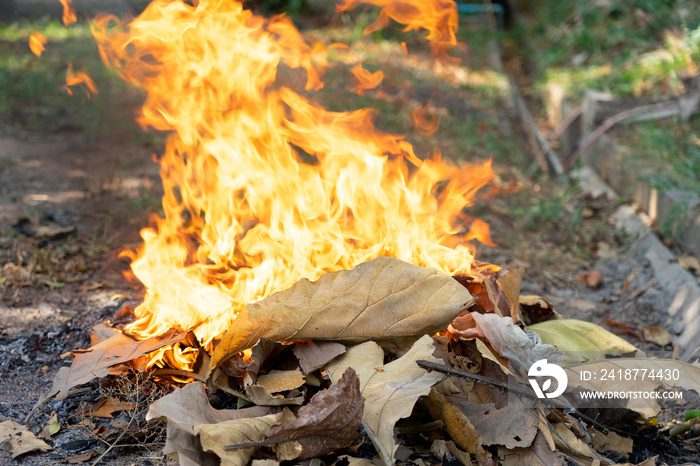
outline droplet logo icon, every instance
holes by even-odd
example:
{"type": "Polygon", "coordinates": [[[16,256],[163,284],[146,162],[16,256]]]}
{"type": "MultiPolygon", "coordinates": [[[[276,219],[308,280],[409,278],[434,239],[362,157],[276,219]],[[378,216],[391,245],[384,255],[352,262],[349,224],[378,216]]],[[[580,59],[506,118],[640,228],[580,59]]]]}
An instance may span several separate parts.
{"type": "Polygon", "coordinates": [[[568,378],[565,371],[559,365],[547,362],[547,359],[543,359],[534,363],[528,371],[529,381],[536,395],[540,398],[554,398],[560,396],[566,389],[568,382],[568,378]],[[550,393],[548,392],[552,385],[552,378],[557,381],[556,389],[550,393]],[[543,381],[542,387],[540,387],[537,378],[549,377],[543,381]]]}

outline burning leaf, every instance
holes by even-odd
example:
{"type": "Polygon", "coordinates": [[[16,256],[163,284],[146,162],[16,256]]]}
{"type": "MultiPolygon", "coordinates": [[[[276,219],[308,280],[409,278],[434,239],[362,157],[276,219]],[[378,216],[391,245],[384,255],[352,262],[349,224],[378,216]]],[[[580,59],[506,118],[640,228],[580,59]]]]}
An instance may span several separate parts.
{"type": "Polygon", "coordinates": [[[11,453],[13,459],[21,455],[35,451],[48,451],[53,448],[42,440],[38,439],[27,427],[14,421],[5,421],[0,423],[0,447],[11,453]]]}
{"type": "Polygon", "coordinates": [[[360,382],[358,376],[352,368],[348,368],[338,382],[333,384],[330,388],[320,391],[312,397],[309,403],[301,407],[298,412],[298,417],[287,426],[278,425],[271,428],[267,434],[268,440],[282,440],[289,439],[298,442],[301,448],[297,455],[290,457],[280,457],[278,449],[278,458],[282,461],[295,459],[302,460],[326,455],[348,446],[357,438],[362,418],[364,406],[364,400],[360,392],[360,382]]]}
{"type": "Polygon", "coordinates": [[[342,343],[323,341],[301,341],[296,342],[292,350],[297,358],[304,374],[308,374],[322,367],[336,357],[346,352],[346,347],[342,343]]]}
{"type": "Polygon", "coordinates": [[[361,394],[365,399],[365,408],[363,416],[364,427],[371,439],[385,464],[394,464],[394,455],[398,447],[394,435],[394,425],[398,420],[409,416],[418,398],[429,393],[432,386],[443,377],[438,373],[429,373],[415,364],[418,359],[440,362],[433,355],[435,348],[431,337],[426,335],[421,338],[400,358],[383,366],[384,352],[373,340],[349,348],[347,352],[326,366],[329,377],[335,381],[349,367],[353,368],[359,377],[361,394]]]}
{"type": "Polygon", "coordinates": [[[566,353],[564,360],[565,365],[575,364],[586,361],[604,359],[606,354],[617,355],[632,353],[636,354],[638,349],[626,341],[595,324],[588,322],[572,319],[559,319],[543,322],[529,326],[527,330],[538,334],[544,343],[555,346],[566,353]]]}
{"type": "Polygon", "coordinates": [[[85,352],[77,353],[71,367],[61,367],[54,379],[52,388],[46,398],[56,395],[56,400],[62,400],[68,395],[68,391],[75,386],[86,383],[97,377],[106,377],[109,373],[109,368],[138,358],[146,354],[168,345],[181,341],[190,332],[184,331],[171,330],[162,335],[142,341],[135,341],[123,334],[119,338],[122,344],[115,346],[106,345],[111,339],[101,342],[102,347],[85,352]]]}
{"type": "MultiPolygon", "coordinates": [[[[200,440],[195,433],[194,427],[202,425],[215,424],[233,420],[262,417],[272,412],[268,407],[255,407],[233,410],[216,410],[210,406],[203,384],[194,382],[177,389],[154,403],[149,409],[146,420],[157,419],[167,421],[167,438],[163,453],[180,459],[180,464],[194,464],[206,466],[218,466],[220,462],[219,458],[203,450],[200,440]]],[[[225,445],[221,442],[219,446],[225,445]]]]}
{"type": "Polygon", "coordinates": [[[45,49],[44,45],[47,43],[48,39],[42,34],[38,32],[35,32],[30,35],[29,40],[29,46],[31,50],[36,56],[40,57],[42,53],[45,49]]]}
{"type": "MultiPolygon", "coordinates": [[[[376,257],[389,255],[450,274],[469,275],[473,256],[458,225],[465,219],[464,209],[472,205],[477,192],[494,178],[490,162],[457,168],[434,157],[420,158],[403,137],[384,133],[373,127],[371,111],[363,110],[344,113],[326,111],[312,101],[312,90],[322,88],[320,77],[329,65],[324,45],[301,34],[287,17],[262,18],[236,1],[202,0],[195,2],[155,0],[132,23],[114,26],[114,17],[98,17],[92,29],[104,60],[122,77],[146,93],[138,123],[171,133],[160,160],[164,188],[163,214],[154,227],[142,230],[144,246],[132,254],[132,270],[148,289],[143,303],[135,309],[136,321],[128,326],[129,332],[144,339],[174,327],[187,328],[202,323],[196,332],[202,347],[211,349],[224,330],[249,324],[250,310],[243,307],[289,288],[302,279],[317,280],[324,273],[351,268],[376,257]],[[295,77],[305,75],[308,96],[298,93],[279,77],[281,64],[295,77]]],[[[428,40],[445,45],[456,45],[457,10],[450,0],[382,4],[380,25],[390,18],[408,22],[408,30],[427,30],[428,40]]],[[[213,366],[239,350],[222,343],[213,366]]],[[[351,1],[342,6],[348,8],[361,2],[351,1]]]]}
{"type": "Polygon", "coordinates": [[[202,447],[205,451],[214,452],[221,460],[221,466],[246,466],[252,455],[259,447],[255,447],[227,450],[225,445],[247,442],[261,441],[272,426],[278,422],[282,414],[278,413],[260,417],[229,420],[213,424],[196,425],[193,429],[200,439],[202,447]]]}
{"type": "Polygon", "coordinates": [[[247,306],[224,335],[212,358],[210,372],[229,357],[252,346],[262,337],[277,341],[317,339],[358,341],[369,339],[386,339],[434,333],[446,327],[449,322],[472,304],[473,299],[467,290],[451,277],[439,273],[435,270],[409,264],[391,257],[380,257],[356,267],[352,270],[327,273],[317,281],[301,280],[288,290],[277,293],[261,301],[247,306]]]}

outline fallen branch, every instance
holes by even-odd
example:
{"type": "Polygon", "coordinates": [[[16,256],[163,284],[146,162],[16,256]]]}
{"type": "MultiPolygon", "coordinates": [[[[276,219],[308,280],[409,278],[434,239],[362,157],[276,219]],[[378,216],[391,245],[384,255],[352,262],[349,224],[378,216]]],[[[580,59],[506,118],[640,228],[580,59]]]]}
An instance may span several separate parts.
{"type": "Polygon", "coordinates": [[[664,118],[681,113],[681,109],[677,100],[674,100],[665,102],[637,107],[632,109],[621,112],[607,119],[598,127],[583,139],[578,147],[567,159],[564,165],[564,171],[570,170],[573,165],[582,153],[587,149],[601,136],[616,124],[629,118],[635,117],[637,121],[652,119],[664,118]]]}
{"type": "Polygon", "coordinates": [[[578,411],[574,408],[545,398],[540,398],[533,392],[517,387],[486,377],[457,369],[452,367],[423,360],[416,361],[419,366],[430,371],[436,371],[447,375],[451,375],[459,377],[469,381],[491,386],[536,400],[567,413],[580,420],[596,426],[599,430],[605,434],[609,432],[608,428],[591,418],[578,411]]]}

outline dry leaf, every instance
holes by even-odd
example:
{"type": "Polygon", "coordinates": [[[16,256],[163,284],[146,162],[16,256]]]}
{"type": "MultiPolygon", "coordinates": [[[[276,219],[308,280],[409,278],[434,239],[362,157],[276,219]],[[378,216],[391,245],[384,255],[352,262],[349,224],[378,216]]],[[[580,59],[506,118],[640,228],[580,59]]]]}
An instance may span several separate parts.
{"type": "Polygon", "coordinates": [[[691,256],[681,256],[683,257],[678,257],[678,261],[679,265],[685,269],[696,273],[700,273],[700,261],[697,257],[691,256]]]}
{"type": "Polygon", "coordinates": [[[479,434],[466,416],[455,406],[446,399],[437,389],[432,388],[424,404],[433,419],[443,421],[445,426],[445,430],[450,436],[458,447],[465,450],[469,453],[475,455],[480,466],[495,465],[491,457],[482,447],[482,440],[479,434]]]}
{"type": "Polygon", "coordinates": [[[55,434],[59,431],[61,427],[58,421],[56,412],[54,412],[49,420],[38,436],[44,439],[49,440],[51,436],[55,434]]]}
{"type": "Polygon", "coordinates": [[[503,445],[509,449],[520,447],[529,447],[537,434],[539,423],[537,412],[529,401],[527,406],[518,398],[514,396],[509,397],[507,405],[497,410],[494,403],[482,404],[470,402],[465,395],[459,395],[446,398],[464,413],[480,436],[483,445],[503,445]]]}
{"type": "Polygon", "coordinates": [[[576,456],[580,456],[584,458],[596,458],[596,454],[583,440],[578,438],[564,423],[555,423],[553,426],[556,433],[554,439],[559,451],[567,452],[576,456]]]}
{"type": "Polygon", "coordinates": [[[531,325],[537,323],[549,320],[562,318],[554,309],[552,304],[539,296],[533,295],[527,295],[519,297],[519,306],[523,322],[527,325],[531,325]]]}
{"type": "Polygon", "coordinates": [[[208,379],[216,380],[212,373],[222,362],[239,352],[252,346],[263,336],[274,341],[321,340],[337,340],[360,341],[368,339],[384,339],[431,334],[443,329],[458,315],[472,304],[474,298],[456,280],[433,269],[413,265],[394,258],[382,256],[349,270],[326,273],[315,283],[303,278],[289,289],[272,295],[243,309],[216,348],[210,364],[208,379]]]}
{"type": "Polygon", "coordinates": [[[182,465],[184,460],[193,465],[212,466],[218,466],[220,461],[216,455],[204,451],[200,442],[194,431],[194,425],[214,424],[230,420],[261,417],[273,412],[269,408],[261,406],[234,410],[217,410],[210,406],[203,384],[196,382],[192,382],[157,400],[149,409],[146,420],[157,419],[167,421],[167,438],[163,453],[179,458],[182,465]]]}
{"type": "Polygon", "coordinates": [[[612,431],[609,431],[607,435],[595,429],[592,429],[591,436],[594,448],[600,450],[609,451],[620,454],[630,454],[633,450],[633,440],[628,438],[623,437],[612,431]]]}
{"type": "Polygon", "coordinates": [[[559,453],[553,450],[549,445],[542,431],[539,431],[532,444],[529,448],[518,448],[510,450],[503,447],[499,447],[499,457],[502,458],[500,462],[501,466],[521,466],[525,465],[532,466],[562,466],[566,464],[559,453]]]}
{"type": "Polygon", "coordinates": [[[97,402],[91,407],[88,413],[90,415],[98,418],[109,419],[113,418],[112,414],[115,412],[135,409],[136,407],[135,403],[130,403],[113,399],[104,399],[97,402]]]}
{"type": "Polygon", "coordinates": [[[95,451],[89,451],[82,454],[66,458],[66,461],[70,464],[76,464],[85,462],[89,460],[98,453],[95,451]]]}
{"type": "Polygon", "coordinates": [[[639,350],[628,342],[597,325],[592,323],[574,319],[558,319],[544,322],[526,327],[527,331],[537,333],[544,343],[555,346],[566,353],[564,360],[564,365],[577,364],[581,362],[605,359],[606,355],[636,354],[639,350]]]}
{"type": "Polygon", "coordinates": [[[525,271],[525,267],[518,267],[501,274],[502,275],[496,280],[503,293],[507,298],[510,310],[510,316],[514,318],[519,317],[518,309],[518,305],[522,281],[525,271]]]}
{"type": "MultiPolygon", "coordinates": [[[[659,388],[670,389],[676,387],[700,392],[700,367],[676,360],[666,359],[626,358],[615,358],[572,366],[565,368],[568,378],[567,393],[575,394],[583,390],[590,391],[614,391],[627,392],[631,390],[638,392],[652,392],[659,388]],[[604,372],[618,374],[618,369],[624,375],[628,369],[631,377],[636,377],[633,381],[617,376],[613,379],[603,381],[598,379],[604,372]],[[587,381],[581,380],[583,370],[598,376],[587,381]],[[661,374],[662,378],[656,377],[650,378],[648,374],[652,372],[656,375],[661,374]],[[677,374],[677,380],[673,379],[677,374]]],[[[605,402],[615,402],[617,407],[630,409],[639,413],[649,419],[660,412],[658,400],[651,398],[641,398],[620,398],[612,400],[606,399],[605,402]]],[[[578,406],[585,406],[585,402],[581,402],[578,406]]]]}
{"type": "MultiPolygon", "coordinates": [[[[136,341],[122,334],[117,335],[122,344],[115,346],[94,347],[90,350],[76,354],[74,361],[70,367],[61,367],[54,379],[52,388],[46,398],[50,398],[55,395],[57,400],[65,399],[70,389],[78,385],[86,383],[97,377],[106,377],[109,373],[109,368],[138,358],[161,347],[181,341],[190,332],[171,329],[161,336],[154,337],[141,341],[136,341]]],[[[112,341],[114,337],[100,343],[100,345],[112,341]]]]}
{"type": "Polygon", "coordinates": [[[254,447],[231,450],[225,450],[223,446],[239,443],[261,441],[270,428],[279,420],[282,414],[278,413],[254,418],[243,418],[225,421],[213,424],[194,425],[193,430],[198,436],[203,449],[217,455],[221,460],[221,466],[246,466],[252,455],[259,447],[254,447]]]}
{"type": "Polygon", "coordinates": [[[40,451],[48,451],[52,449],[47,443],[39,439],[25,426],[13,421],[0,422],[0,447],[11,453],[13,459],[24,454],[39,450],[40,451]]]}
{"type": "Polygon", "coordinates": [[[336,342],[324,341],[301,341],[296,342],[292,350],[299,361],[302,370],[304,374],[308,374],[322,367],[330,361],[341,354],[345,353],[346,349],[345,345],[336,342]]]}
{"type": "Polygon", "coordinates": [[[301,387],[304,383],[304,377],[300,369],[283,371],[279,370],[273,370],[266,374],[257,378],[257,385],[265,388],[271,393],[277,393],[290,390],[301,387]]]}
{"type": "Polygon", "coordinates": [[[603,274],[601,270],[591,270],[593,271],[586,272],[582,274],[575,278],[576,281],[584,281],[588,287],[593,288],[598,288],[602,284],[603,278],[603,274]]]}
{"type": "MultiPolygon", "coordinates": [[[[475,322],[479,330],[486,338],[494,350],[512,363],[516,363],[527,369],[536,362],[542,359],[547,359],[552,362],[559,363],[564,359],[564,353],[555,347],[548,344],[542,344],[537,337],[532,334],[527,334],[521,329],[513,324],[512,319],[499,317],[493,314],[484,314],[472,313],[475,322]]],[[[552,320],[538,325],[554,322],[562,322],[559,320],[552,320]]]]}
{"type": "Polygon", "coordinates": [[[275,406],[300,405],[303,403],[305,398],[304,393],[297,390],[287,393],[286,396],[281,394],[271,394],[266,388],[256,384],[245,387],[246,394],[252,402],[259,406],[275,406]]]}
{"type": "Polygon", "coordinates": [[[370,341],[349,348],[347,352],[327,365],[326,369],[331,380],[338,380],[339,376],[349,367],[355,369],[360,380],[361,395],[365,398],[365,408],[363,418],[364,427],[371,439],[385,464],[393,464],[397,447],[394,435],[394,425],[398,420],[409,416],[418,398],[429,393],[432,386],[443,378],[439,373],[430,373],[416,364],[417,360],[422,359],[434,362],[442,362],[433,356],[434,347],[432,338],[426,335],[421,338],[400,358],[383,366],[384,351],[374,342],[370,341]]]}
{"type": "Polygon", "coordinates": [[[271,428],[267,435],[268,440],[281,440],[288,439],[297,441],[301,447],[300,451],[295,456],[280,457],[280,448],[278,452],[278,460],[283,461],[296,459],[301,460],[327,455],[348,446],[357,438],[364,407],[364,400],[360,393],[360,383],[356,373],[352,368],[348,368],[339,381],[333,384],[330,388],[320,391],[313,396],[308,404],[301,407],[298,412],[298,417],[287,426],[276,425],[271,428]]]}
{"type": "Polygon", "coordinates": [[[669,332],[662,328],[654,326],[649,326],[643,329],[643,336],[645,341],[651,342],[660,346],[664,347],[672,343],[673,337],[669,332]]]}

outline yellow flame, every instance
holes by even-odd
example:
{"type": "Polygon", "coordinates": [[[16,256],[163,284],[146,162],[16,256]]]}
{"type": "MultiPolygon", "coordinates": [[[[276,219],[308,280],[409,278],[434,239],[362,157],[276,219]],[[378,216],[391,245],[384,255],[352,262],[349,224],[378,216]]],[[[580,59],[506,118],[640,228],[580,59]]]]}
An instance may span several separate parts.
{"type": "Polygon", "coordinates": [[[69,95],[73,94],[71,86],[81,86],[87,97],[90,98],[91,94],[97,94],[98,90],[93,80],[85,73],[81,71],[78,72],[74,72],[71,63],[69,63],[66,78],[66,84],[64,88],[69,95]]]}
{"type": "Polygon", "coordinates": [[[71,0],[59,0],[63,7],[63,13],[62,17],[64,25],[68,26],[69,25],[75,23],[77,19],[75,12],[71,5],[71,0]]]}
{"type": "MultiPolygon", "coordinates": [[[[457,168],[440,160],[439,153],[425,161],[416,156],[411,145],[399,136],[383,133],[374,128],[370,109],[336,114],[320,107],[285,83],[290,71],[306,77],[306,90],[322,88],[321,76],[328,67],[324,47],[303,37],[286,17],[261,18],[231,0],[202,0],[195,6],[179,1],[156,0],[135,20],[123,28],[111,27],[117,19],[105,15],[94,22],[93,31],[104,60],[128,81],[146,90],[147,98],[138,120],[142,125],[171,132],[159,164],[165,192],[163,200],[164,218],[155,218],[155,226],[141,231],[144,244],[137,253],[130,252],[133,272],[149,290],[128,331],[143,339],[174,327],[187,328],[197,325],[196,335],[206,348],[229,327],[240,309],[304,278],[317,279],[323,272],[349,268],[383,254],[453,274],[468,273],[473,258],[465,239],[476,235],[466,230],[463,209],[471,204],[475,193],[493,178],[490,162],[457,168]],[[279,73],[283,62],[287,71],[279,73]]],[[[415,0],[413,10],[405,11],[387,2],[379,18],[420,18],[421,23],[409,27],[426,29],[436,44],[453,44],[456,21],[454,3],[446,14],[437,10],[447,2],[440,0],[415,0]]],[[[182,354],[168,356],[175,365],[182,354]]],[[[345,1],[345,8],[357,2],[345,1]]]]}
{"type": "Polygon", "coordinates": [[[42,53],[45,49],[44,45],[48,42],[48,39],[42,34],[38,32],[35,32],[30,35],[29,40],[29,45],[30,49],[36,56],[40,57],[42,53]]]}

